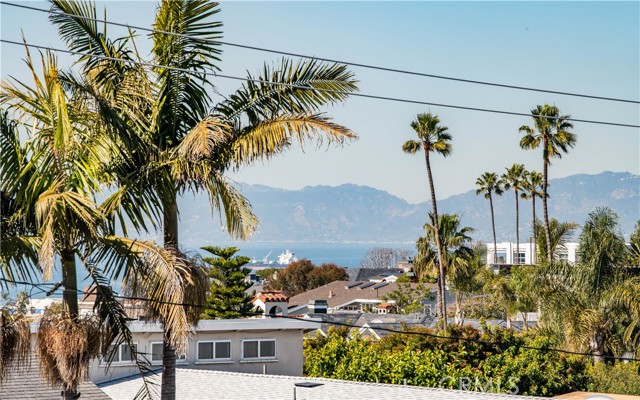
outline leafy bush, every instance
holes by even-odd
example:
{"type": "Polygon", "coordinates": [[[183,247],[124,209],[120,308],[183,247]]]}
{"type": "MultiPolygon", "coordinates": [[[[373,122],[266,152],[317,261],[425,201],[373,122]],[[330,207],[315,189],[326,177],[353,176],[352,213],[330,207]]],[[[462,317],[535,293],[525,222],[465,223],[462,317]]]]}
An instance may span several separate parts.
{"type": "MultiPolygon", "coordinates": [[[[535,350],[522,347],[553,348],[559,345],[556,340],[533,331],[519,333],[504,329],[488,329],[483,333],[471,327],[454,327],[437,335],[461,338],[451,340],[429,336],[435,333],[426,329],[414,330],[401,334],[392,334],[376,342],[354,336],[350,340],[346,329],[331,329],[326,337],[321,336],[305,343],[305,375],[359,381],[401,384],[406,383],[412,385],[507,393],[526,395],[550,396],[598,387],[606,391],[614,391],[593,376],[596,370],[591,367],[591,358],[571,356],[556,352],[535,350]]],[[[639,373],[616,366],[627,381],[640,381],[639,373]]],[[[616,383],[608,382],[613,388],[616,383]]],[[[606,372],[600,373],[604,379],[606,372]]]]}
{"type": "Polygon", "coordinates": [[[640,395],[640,363],[634,362],[629,363],[619,363],[612,366],[604,363],[599,363],[594,365],[589,368],[589,372],[591,376],[591,381],[588,386],[589,391],[595,392],[634,395],[640,395]]]}

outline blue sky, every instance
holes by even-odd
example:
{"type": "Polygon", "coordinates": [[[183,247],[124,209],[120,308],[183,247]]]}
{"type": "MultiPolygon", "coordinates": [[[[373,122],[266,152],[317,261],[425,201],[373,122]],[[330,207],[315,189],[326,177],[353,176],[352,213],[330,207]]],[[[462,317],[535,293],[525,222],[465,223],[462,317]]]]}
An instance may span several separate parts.
{"type": "MultiPolygon", "coordinates": [[[[332,2],[223,2],[219,18],[224,21],[225,41],[375,65],[500,83],[639,100],[640,96],[640,2],[332,2]]],[[[491,114],[357,98],[327,110],[336,121],[356,131],[360,139],[343,148],[293,149],[265,164],[261,163],[231,175],[237,181],[294,189],[310,185],[334,185],[352,183],[373,186],[414,202],[428,199],[424,158],[402,154],[401,144],[414,136],[409,124],[417,113],[429,111],[438,114],[453,136],[453,154],[445,159],[437,157],[433,162],[436,191],[439,199],[472,189],[476,178],[485,171],[501,172],[516,161],[539,171],[542,167],[541,151],[520,151],[518,127],[531,123],[531,118],[491,114]]],[[[562,112],[576,117],[640,125],[639,105],[487,87],[353,68],[362,93],[441,103],[524,112],[544,102],[556,104],[562,112]]],[[[579,142],[569,154],[554,162],[549,174],[554,178],[580,173],[592,174],[607,170],[640,173],[640,133],[638,129],[574,123],[579,142]]],[[[2,39],[18,40],[21,28],[29,42],[63,48],[44,14],[1,5],[2,39]]],[[[221,67],[224,74],[244,76],[246,70],[256,72],[264,62],[273,63],[281,59],[279,55],[225,47],[221,67]]],[[[149,27],[154,15],[155,2],[106,1],[108,19],[149,27]]],[[[11,75],[27,80],[21,60],[25,49],[2,43],[1,79],[11,75]]],[[[220,79],[215,83],[220,93],[230,93],[239,82],[220,79]]],[[[143,34],[138,41],[145,52],[150,48],[143,34]]],[[[30,2],[26,4],[47,8],[46,2],[30,2]]],[[[61,57],[63,66],[70,60],[61,57]]]]}

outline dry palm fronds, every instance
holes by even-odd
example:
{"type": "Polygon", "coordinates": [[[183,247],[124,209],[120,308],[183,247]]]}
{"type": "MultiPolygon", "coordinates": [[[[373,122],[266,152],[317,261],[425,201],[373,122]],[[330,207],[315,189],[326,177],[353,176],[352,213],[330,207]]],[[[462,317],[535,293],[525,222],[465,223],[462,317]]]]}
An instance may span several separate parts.
{"type": "Polygon", "coordinates": [[[75,390],[79,384],[87,379],[89,361],[100,354],[101,332],[99,320],[95,316],[73,319],[67,313],[46,315],[41,320],[37,336],[37,344],[36,349],[39,357],[41,374],[46,381],[53,386],[62,384],[66,390],[75,390]]]}
{"type": "Polygon", "coordinates": [[[29,361],[30,341],[30,330],[28,322],[20,316],[5,318],[0,310],[0,384],[9,376],[9,368],[16,363],[19,366],[25,365],[29,361]]]}

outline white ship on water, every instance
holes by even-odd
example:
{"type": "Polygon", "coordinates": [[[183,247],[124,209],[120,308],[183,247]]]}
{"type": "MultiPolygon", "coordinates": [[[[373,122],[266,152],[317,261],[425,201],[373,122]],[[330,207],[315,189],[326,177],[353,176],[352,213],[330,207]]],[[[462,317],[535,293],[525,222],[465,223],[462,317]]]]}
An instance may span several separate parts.
{"type": "Polygon", "coordinates": [[[290,263],[298,260],[294,253],[287,249],[279,255],[275,261],[269,259],[270,254],[271,256],[272,251],[269,252],[263,259],[259,260],[254,258],[245,266],[250,267],[270,267],[275,268],[288,266],[290,263]]]}

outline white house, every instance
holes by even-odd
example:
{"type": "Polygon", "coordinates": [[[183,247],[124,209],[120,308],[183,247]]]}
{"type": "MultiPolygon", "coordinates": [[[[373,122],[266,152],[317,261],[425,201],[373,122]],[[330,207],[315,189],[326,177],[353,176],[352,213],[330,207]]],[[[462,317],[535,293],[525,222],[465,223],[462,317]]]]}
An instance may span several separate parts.
{"type": "MultiPolygon", "coordinates": [[[[503,264],[507,265],[520,264],[535,264],[537,255],[537,247],[535,243],[529,242],[521,242],[516,250],[516,243],[510,242],[497,242],[496,247],[497,251],[494,257],[494,248],[493,243],[486,243],[487,255],[487,265],[503,264]]],[[[558,246],[554,254],[556,259],[573,263],[577,262],[578,248],[578,243],[570,242],[558,246]]]]}
{"type": "MultiPolygon", "coordinates": [[[[186,353],[179,356],[177,363],[178,368],[226,371],[246,373],[301,376],[303,371],[303,355],[302,350],[304,333],[318,327],[316,323],[301,320],[274,318],[252,318],[250,319],[216,320],[205,320],[198,323],[194,335],[188,340],[186,353]]],[[[162,367],[162,340],[163,334],[162,325],[158,323],[131,322],[130,328],[138,352],[146,355],[152,366],[162,367]]],[[[126,345],[121,345],[115,358],[107,372],[105,361],[95,360],[90,366],[89,375],[92,382],[99,383],[133,375],[139,373],[132,359],[132,355],[126,345]]]]}

